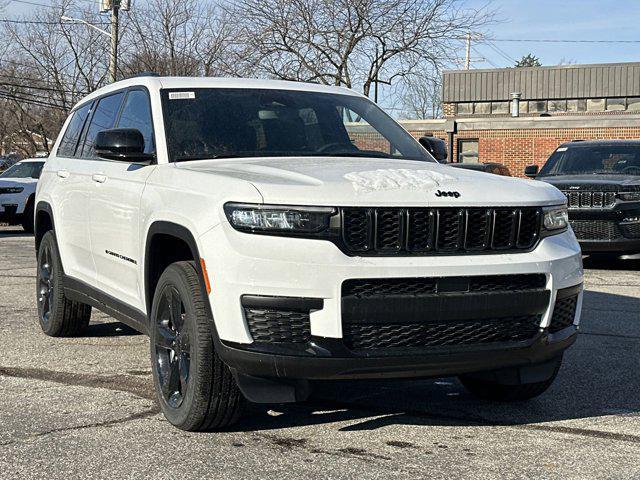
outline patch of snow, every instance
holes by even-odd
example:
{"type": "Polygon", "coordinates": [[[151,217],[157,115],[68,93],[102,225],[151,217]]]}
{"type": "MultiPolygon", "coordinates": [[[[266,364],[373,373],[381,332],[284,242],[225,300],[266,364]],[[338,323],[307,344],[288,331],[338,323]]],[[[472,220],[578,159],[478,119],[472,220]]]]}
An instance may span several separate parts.
{"type": "Polygon", "coordinates": [[[444,183],[455,180],[453,176],[447,174],[429,170],[395,169],[380,169],[376,170],[346,173],[343,177],[351,182],[356,192],[361,193],[366,193],[374,191],[406,189],[419,190],[426,190],[433,189],[444,183]]]}

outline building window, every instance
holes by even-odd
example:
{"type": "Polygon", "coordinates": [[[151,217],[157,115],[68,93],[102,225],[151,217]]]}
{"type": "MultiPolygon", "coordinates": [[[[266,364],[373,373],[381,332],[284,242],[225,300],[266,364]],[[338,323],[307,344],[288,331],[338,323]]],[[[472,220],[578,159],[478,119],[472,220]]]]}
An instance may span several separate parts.
{"type": "Polygon", "coordinates": [[[587,108],[586,105],[586,100],[584,99],[575,99],[573,100],[567,100],[567,111],[570,112],[585,112],[587,108]]]}
{"type": "Polygon", "coordinates": [[[473,112],[473,103],[459,103],[457,106],[457,114],[462,115],[471,115],[473,112]]]}
{"type": "Polygon", "coordinates": [[[491,113],[491,103],[489,102],[476,102],[474,110],[475,114],[487,114],[487,115],[491,113]]]}
{"type": "Polygon", "coordinates": [[[463,163],[479,163],[479,139],[458,139],[458,162],[463,163]]]}
{"type": "Polygon", "coordinates": [[[611,98],[606,100],[606,110],[609,111],[622,111],[626,109],[626,102],[624,98],[611,98]]]}
{"type": "Polygon", "coordinates": [[[632,97],[627,99],[627,110],[632,111],[639,111],[640,109],[640,97],[632,97]]]}
{"type": "Polygon", "coordinates": [[[603,99],[587,99],[587,111],[592,112],[600,112],[605,110],[605,100],[603,99]]]}
{"type": "Polygon", "coordinates": [[[491,113],[494,114],[505,114],[509,113],[509,102],[492,102],[491,105],[491,113]]]}
{"type": "Polygon", "coordinates": [[[548,111],[551,112],[566,112],[567,110],[567,102],[564,100],[549,100],[548,103],[548,111]]]}
{"type": "Polygon", "coordinates": [[[519,105],[519,113],[521,114],[525,114],[529,112],[528,107],[528,101],[524,101],[520,100],[519,105]]]}
{"type": "Polygon", "coordinates": [[[529,101],[529,113],[541,113],[546,112],[547,108],[546,103],[546,101],[529,101]]]}

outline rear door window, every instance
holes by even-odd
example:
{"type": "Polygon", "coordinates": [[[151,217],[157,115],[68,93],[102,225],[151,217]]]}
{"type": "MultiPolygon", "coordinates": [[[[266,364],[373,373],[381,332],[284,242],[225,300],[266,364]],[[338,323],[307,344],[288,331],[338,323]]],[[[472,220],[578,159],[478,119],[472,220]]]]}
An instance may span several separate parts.
{"type": "Polygon", "coordinates": [[[98,101],[98,102],[86,133],[82,154],[82,158],[98,158],[95,152],[95,148],[94,144],[97,134],[101,131],[110,129],[114,127],[123,97],[125,92],[120,92],[103,98],[98,101]]]}
{"type": "Polygon", "coordinates": [[[73,157],[75,154],[78,141],[90,109],[91,103],[89,103],[79,108],[74,112],[60,143],[57,153],[58,156],[67,157],[73,157]]]}

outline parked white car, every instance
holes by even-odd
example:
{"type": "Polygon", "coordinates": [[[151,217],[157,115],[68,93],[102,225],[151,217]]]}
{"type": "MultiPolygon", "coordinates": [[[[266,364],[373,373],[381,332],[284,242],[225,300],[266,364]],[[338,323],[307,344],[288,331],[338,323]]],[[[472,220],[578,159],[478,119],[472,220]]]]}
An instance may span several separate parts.
{"type": "Polygon", "coordinates": [[[21,224],[26,232],[33,232],[34,226],[34,207],[36,186],[45,162],[42,158],[23,159],[0,174],[0,221],[15,225],[21,224]]]}
{"type": "Polygon", "coordinates": [[[555,379],[565,350],[576,340],[582,294],[583,273],[580,248],[568,224],[565,195],[551,185],[453,168],[439,164],[413,137],[366,97],[345,88],[262,80],[148,77],[120,81],[90,94],[74,108],[55,145],[39,182],[36,206],[37,300],[40,323],[46,335],[75,335],[87,326],[93,306],[150,335],[152,371],[160,406],[169,422],[185,430],[204,430],[229,425],[238,418],[245,399],[272,404],[306,399],[313,379],[337,380],[458,376],[469,390],[480,397],[504,401],[525,400],[542,394],[555,379]]]}

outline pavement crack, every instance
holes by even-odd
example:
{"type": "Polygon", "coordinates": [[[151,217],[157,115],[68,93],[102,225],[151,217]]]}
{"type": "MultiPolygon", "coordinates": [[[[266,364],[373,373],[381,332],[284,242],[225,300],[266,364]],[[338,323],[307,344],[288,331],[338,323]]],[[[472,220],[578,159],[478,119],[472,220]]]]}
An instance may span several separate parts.
{"type": "Polygon", "coordinates": [[[155,405],[154,407],[141,412],[135,413],[119,419],[115,419],[70,427],[63,427],[35,433],[31,437],[41,437],[53,434],[79,430],[94,428],[106,428],[125,423],[136,420],[148,418],[157,415],[161,410],[155,405]]]}
{"type": "Polygon", "coordinates": [[[80,386],[92,388],[100,388],[115,391],[126,392],[143,399],[155,401],[156,397],[149,383],[149,381],[141,378],[118,375],[105,375],[82,373],[63,372],[45,369],[34,368],[4,367],[0,366],[0,376],[12,377],[46,381],[73,386],[80,386]]]}

